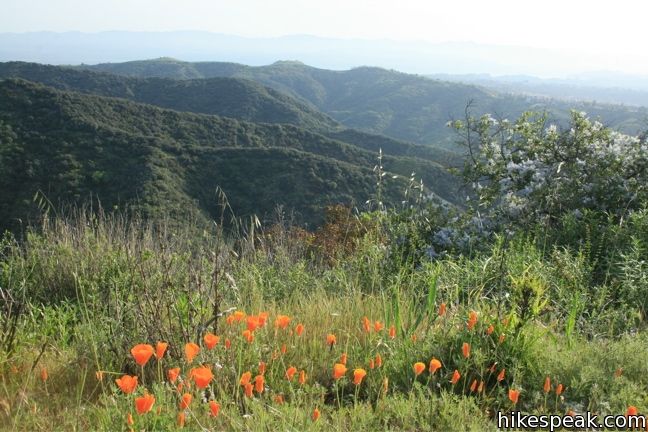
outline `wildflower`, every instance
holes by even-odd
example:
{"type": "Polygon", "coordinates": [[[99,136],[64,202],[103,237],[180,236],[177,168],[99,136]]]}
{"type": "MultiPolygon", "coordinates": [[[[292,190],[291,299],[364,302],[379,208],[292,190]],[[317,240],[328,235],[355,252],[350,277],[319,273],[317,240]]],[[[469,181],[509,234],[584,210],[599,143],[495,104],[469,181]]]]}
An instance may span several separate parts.
{"type": "Polygon", "coordinates": [[[551,381],[549,376],[548,375],[545,379],[544,383],[543,390],[545,393],[549,393],[551,389],[551,381]]]}
{"type": "Polygon", "coordinates": [[[282,354],[286,354],[287,350],[287,346],[286,344],[282,344],[281,349],[280,349],[282,354]]]}
{"type": "Polygon", "coordinates": [[[563,384],[558,384],[558,386],[556,388],[556,395],[559,396],[563,393],[563,388],[564,390],[563,384]]]}
{"type": "Polygon", "coordinates": [[[294,366],[290,366],[286,371],[286,378],[291,382],[297,370],[294,366]]]}
{"type": "Polygon", "coordinates": [[[631,406],[633,405],[629,406],[626,412],[626,416],[635,416],[638,414],[638,410],[636,406],[631,406]]]}
{"type": "Polygon", "coordinates": [[[225,343],[224,342],[225,346],[226,349],[230,349],[231,346],[231,342],[229,338],[226,338],[225,343]]]}
{"type": "Polygon", "coordinates": [[[447,307],[446,308],[446,303],[441,303],[439,307],[438,314],[441,317],[445,315],[447,307]]]}
{"type": "Polygon", "coordinates": [[[318,420],[320,417],[320,412],[318,408],[316,407],[313,412],[312,415],[312,419],[314,422],[318,420]]]}
{"type": "Polygon", "coordinates": [[[474,379],[470,387],[470,391],[473,392],[475,392],[478,384],[477,379],[474,379]]]}
{"type": "Polygon", "coordinates": [[[244,389],[244,393],[246,397],[251,398],[253,397],[253,385],[249,382],[245,384],[244,389]]]}
{"type": "Polygon", "coordinates": [[[131,353],[133,357],[138,365],[143,367],[148,361],[155,351],[151,345],[147,344],[138,344],[131,349],[131,353]]]}
{"type": "Polygon", "coordinates": [[[241,375],[239,383],[242,387],[243,386],[249,383],[252,377],[252,376],[251,372],[247,371],[248,372],[245,372],[241,375]]]}
{"type": "Polygon", "coordinates": [[[175,383],[180,373],[180,368],[176,367],[177,368],[172,368],[168,370],[167,371],[167,377],[170,383],[175,383]]]}
{"type": "Polygon", "coordinates": [[[377,368],[381,367],[383,362],[380,353],[377,353],[375,357],[375,364],[377,368]]]}
{"type": "Polygon", "coordinates": [[[575,412],[574,411],[570,409],[571,410],[568,410],[566,414],[569,416],[573,417],[575,416],[575,412]]]}
{"type": "Polygon", "coordinates": [[[369,362],[369,367],[372,371],[375,367],[375,364],[374,359],[370,359],[369,362]]]}
{"type": "Polygon", "coordinates": [[[506,334],[501,334],[499,337],[498,343],[501,344],[504,342],[506,336],[504,335],[506,334]]]}
{"type": "Polygon", "coordinates": [[[40,371],[40,378],[43,382],[47,381],[48,377],[48,372],[46,368],[44,366],[40,371]]]}
{"type": "Polygon", "coordinates": [[[333,334],[328,334],[326,340],[327,345],[331,346],[331,347],[336,344],[336,336],[333,334]]]}
{"type": "Polygon", "coordinates": [[[480,381],[477,392],[480,393],[484,390],[484,385],[485,385],[484,381],[481,381],[480,379],[480,381]]]}
{"type": "Polygon", "coordinates": [[[284,399],[283,395],[279,394],[274,397],[274,402],[280,405],[284,403],[284,399]]]}
{"type": "Polygon", "coordinates": [[[199,367],[191,370],[190,376],[196,384],[199,389],[205,389],[209,384],[212,380],[214,376],[210,368],[206,367],[199,367]]]}
{"type": "Polygon", "coordinates": [[[214,417],[218,416],[220,409],[220,404],[212,400],[210,401],[209,402],[210,412],[210,416],[214,417]]]}
{"type": "Polygon", "coordinates": [[[300,323],[295,327],[295,332],[297,336],[301,336],[303,333],[304,329],[304,325],[300,323]]]}
{"type": "Polygon", "coordinates": [[[264,386],[265,380],[263,375],[257,375],[254,380],[255,381],[254,388],[256,392],[260,394],[264,391],[264,386]]]}
{"type": "Polygon", "coordinates": [[[374,326],[374,331],[376,332],[380,332],[384,327],[384,325],[379,321],[375,321],[374,326]]]}
{"type": "Polygon", "coordinates": [[[152,407],[155,402],[155,397],[147,393],[140,397],[135,398],[135,403],[136,411],[141,415],[146,413],[150,411],[152,407]]]}
{"type": "Polygon", "coordinates": [[[262,361],[260,361],[259,364],[259,373],[260,375],[264,375],[266,371],[266,363],[262,361]]]}
{"type": "Polygon", "coordinates": [[[486,332],[488,336],[489,334],[489,336],[493,333],[495,328],[494,327],[492,324],[487,328],[486,332]]]}
{"type": "Polygon", "coordinates": [[[337,380],[343,377],[346,373],[347,369],[345,365],[340,363],[336,363],[333,368],[333,377],[336,381],[337,380]]]}
{"type": "Polygon", "coordinates": [[[212,350],[219,342],[220,341],[220,337],[209,332],[210,333],[205,334],[203,338],[205,345],[206,346],[208,350],[212,350]]]}
{"type": "Polygon", "coordinates": [[[268,312],[262,312],[257,315],[258,326],[260,327],[264,327],[266,323],[267,319],[269,315],[268,312]]]}
{"type": "Polygon", "coordinates": [[[95,372],[95,376],[97,380],[98,381],[103,381],[104,376],[104,372],[102,371],[97,371],[95,372]]]}
{"type": "Polygon", "coordinates": [[[181,400],[179,406],[181,410],[187,409],[191,403],[192,401],[192,395],[189,393],[184,393],[181,398],[181,400]]]}
{"type": "Polygon", "coordinates": [[[509,388],[508,395],[509,398],[513,404],[517,404],[519,397],[520,392],[518,390],[510,389],[509,388]]]}
{"type": "Polygon", "coordinates": [[[500,373],[499,373],[497,377],[497,381],[499,382],[503,381],[505,377],[505,373],[506,369],[504,369],[506,368],[502,369],[500,373]]]}
{"type": "Polygon", "coordinates": [[[198,354],[200,351],[200,347],[196,344],[192,342],[185,344],[184,350],[185,352],[185,356],[188,363],[191,363],[198,354]]]}
{"type": "Polygon", "coordinates": [[[304,385],[306,383],[307,377],[305,370],[301,370],[299,374],[299,377],[298,381],[300,385],[304,385]]]}
{"type": "Polygon", "coordinates": [[[416,376],[420,375],[425,369],[425,364],[421,362],[417,362],[413,365],[413,369],[416,376]]]}
{"type": "Polygon", "coordinates": [[[168,343],[164,342],[157,342],[155,356],[158,361],[162,359],[168,347],[168,343]]]}
{"type": "Polygon", "coordinates": [[[389,336],[392,340],[393,339],[396,337],[396,329],[394,325],[391,325],[389,329],[389,336]]]}
{"type": "Polygon", "coordinates": [[[478,317],[477,313],[475,311],[471,311],[469,314],[469,318],[467,324],[467,328],[470,330],[472,330],[476,323],[477,323],[478,317]]]}
{"type": "Polygon", "coordinates": [[[496,371],[497,362],[496,362],[494,363],[493,363],[489,369],[490,372],[493,373],[496,371]]]}
{"type": "Polygon", "coordinates": [[[129,426],[132,426],[134,424],[134,420],[131,413],[128,413],[127,416],[126,421],[129,426]]]}
{"type": "Polygon", "coordinates": [[[180,412],[177,417],[177,423],[180,428],[183,428],[185,424],[186,417],[184,412],[180,412]]]}
{"type": "Polygon", "coordinates": [[[258,316],[248,316],[246,321],[247,330],[250,332],[254,332],[257,328],[261,327],[258,316]]]}
{"type": "Polygon", "coordinates": [[[363,326],[364,330],[366,333],[370,333],[371,329],[371,323],[369,319],[365,316],[363,318],[363,326]]]}
{"type": "Polygon", "coordinates": [[[440,361],[438,359],[434,358],[430,360],[429,366],[429,370],[430,374],[435,374],[436,371],[442,367],[442,365],[440,361]]]}
{"type": "Polygon", "coordinates": [[[286,329],[290,322],[291,318],[285,315],[278,315],[275,321],[275,327],[283,329],[286,329]]]}
{"type": "Polygon", "coordinates": [[[242,336],[245,338],[248,343],[252,343],[254,339],[254,334],[248,329],[247,329],[242,332],[242,336]]]}
{"type": "Polygon", "coordinates": [[[235,311],[232,315],[234,323],[235,322],[239,322],[243,320],[246,316],[246,313],[242,311],[235,311]]]}
{"type": "Polygon", "coordinates": [[[133,376],[125,375],[120,378],[116,379],[115,381],[118,386],[125,394],[129,394],[133,392],[137,386],[138,376],[133,376]]]}
{"type": "Polygon", "coordinates": [[[452,377],[451,382],[453,385],[457,384],[457,383],[461,377],[461,374],[456,370],[455,370],[452,377]]]}
{"type": "Polygon", "coordinates": [[[363,379],[366,375],[367,373],[364,369],[360,368],[356,369],[355,369],[353,373],[354,377],[353,382],[356,385],[360,385],[363,379]]]}
{"type": "Polygon", "coordinates": [[[346,365],[348,357],[346,352],[344,353],[342,353],[340,357],[340,363],[346,365]]]}
{"type": "Polygon", "coordinates": [[[462,346],[462,353],[464,357],[464,358],[468,358],[470,355],[470,351],[471,347],[469,343],[464,342],[462,346]]]}

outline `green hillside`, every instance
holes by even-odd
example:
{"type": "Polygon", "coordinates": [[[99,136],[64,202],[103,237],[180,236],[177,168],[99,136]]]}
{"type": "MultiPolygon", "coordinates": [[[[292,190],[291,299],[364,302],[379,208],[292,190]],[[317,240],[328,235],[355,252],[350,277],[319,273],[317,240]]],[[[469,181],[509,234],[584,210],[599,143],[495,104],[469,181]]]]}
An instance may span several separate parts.
{"type": "Polygon", "coordinates": [[[88,66],[82,67],[126,75],[144,77],[160,76],[178,78],[240,77],[250,79],[307,101],[346,126],[421,144],[434,144],[454,148],[454,134],[444,126],[450,119],[463,118],[466,104],[472,100],[474,114],[497,113],[505,117],[516,118],[525,110],[548,111],[555,122],[567,122],[570,109],[584,110],[595,118],[600,117],[604,124],[627,133],[635,133],[646,128],[647,109],[591,103],[579,103],[499,94],[476,86],[448,82],[377,68],[363,67],[345,71],[335,71],[313,68],[297,62],[278,62],[268,66],[254,67],[229,63],[205,62],[189,63],[166,59],[88,66]]]}
{"type": "MultiPolygon", "coordinates": [[[[216,187],[221,187],[227,194],[236,213],[241,216],[253,213],[263,216],[272,213],[278,204],[297,210],[301,221],[318,223],[324,206],[335,203],[364,203],[375,191],[375,176],[372,169],[376,162],[376,153],[289,125],[255,124],[222,117],[178,112],[118,99],[60,91],[22,80],[9,79],[0,82],[0,187],[4,192],[0,201],[0,219],[4,225],[15,225],[18,219],[29,219],[37,212],[32,198],[39,190],[54,203],[85,202],[91,197],[98,197],[106,209],[124,205],[152,217],[170,216],[175,219],[188,216],[217,217],[216,187]]],[[[407,157],[385,157],[384,169],[407,176],[413,170],[422,175],[430,190],[453,202],[454,179],[438,163],[407,157]]],[[[392,202],[400,202],[405,180],[391,180],[385,197],[392,202]]]]}

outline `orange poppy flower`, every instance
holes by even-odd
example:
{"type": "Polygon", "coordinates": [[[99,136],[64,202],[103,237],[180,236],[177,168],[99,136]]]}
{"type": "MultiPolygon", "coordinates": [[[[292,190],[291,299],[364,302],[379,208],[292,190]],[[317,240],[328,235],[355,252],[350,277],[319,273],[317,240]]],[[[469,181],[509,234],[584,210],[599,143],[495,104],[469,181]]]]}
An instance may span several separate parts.
{"type": "Polygon", "coordinates": [[[150,358],[155,352],[154,348],[148,344],[137,344],[131,349],[131,353],[137,364],[143,367],[147,363],[150,358]]]}
{"type": "Polygon", "coordinates": [[[313,412],[311,417],[314,422],[318,420],[320,417],[320,412],[318,408],[315,408],[313,412]]]}
{"type": "Polygon", "coordinates": [[[181,400],[179,406],[180,410],[182,410],[187,409],[190,405],[192,401],[193,396],[189,393],[184,393],[181,398],[181,400]]]}
{"type": "Polygon", "coordinates": [[[493,333],[495,329],[493,325],[492,324],[487,328],[486,332],[488,336],[489,334],[489,336],[493,333]]]}
{"type": "Polygon", "coordinates": [[[474,379],[470,387],[470,391],[473,392],[475,392],[478,384],[477,379],[474,379]]]}
{"type": "Polygon", "coordinates": [[[251,332],[255,331],[257,328],[261,327],[258,316],[248,316],[246,322],[247,329],[251,332]]]}
{"type": "Polygon", "coordinates": [[[177,368],[174,368],[167,370],[167,377],[170,383],[175,383],[180,373],[180,368],[176,367],[177,368]]]}
{"type": "Polygon", "coordinates": [[[155,356],[158,361],[162,359],[168,347],[168,343],[164,342],[157,342],[155,356]]]}
{"type": "Polygon", "coordinates": [[[132,426],[134,424],[134,420],[131,413],[128,413],[127,416],[126,421],[129,426],[132,426]]]}
{"type": "Polygon", "coordinates": [[[489,369],[490,372],[493,373],[496,371],[497,362],[496,362],[494,363],[493,363],[489,369]]]}
{"type": "Polygon", "coordinates": [[[231,342],[229,338],[226,338],[225,341],[225,347],[226,349],[230,349],[231,345],[231,342]]]}
{"type": "Polygon", "coordinates": [[[556,395],[560,396],[563,392],[563,388],[564,390],[563,384],[558,384],[558,386],[556,388],[556,395]]]}
{"type": "Polygon", "coordinates": [[[576,411],[574,411],[570,409],[571,410],[568,410],[566,414],[571,417],[574,417],[576,413],[574,412],[576,411]]]}
{"type": "Polygon", "coordinates": [[[471,347],[469,343],[464,342],[462,346],[462,353],[464,357],[464,358],[468,358],[470,355],[470,351],[471,347]]]}
{"type": "Polygon", "coordinates": [[[384,325],[379,321],[375,321],[374,326],[374,331],[376,332],[380,332],[384,327],[384,325]]]}
{"type": "Polygon", "coordinates": [[[220,341],[220,337],[210,332],[209,332],[204,335],[203,340],[208,350],[212,350],[219,342],[220,341]]]}
{"type": "Polygon", "coordinates": [[[147,393],[140,397],[135,398],[135,403],[136,411],[141,415],[146,413],[150,411],[152,407],[155,402],[155,397],[147,393]]]}
{"type": "Polygon", "coordinates": [[[252,384],[248,382],[244,387],[244,393],[246,397],[251,398],[253,397],[253,388],[254,388],[252,384]]]}
{"type": "Polygon", "coordinates": [[[234,311],[232,315],[234,323],[235,322],[239,322],[243,320],[246,316],[246,313],[242,311],[234,311]]]}
{"type": "Polygon", "coordinates": [[[300,385],[304,385],[306,383],[307,379],[307,375],[305,371],[306,370],[301,370],[299,374],[299,376],[298,381],[300,385]]]}
{"type": "Polygon", "coordinates": [[[40,377],[43,382],[47,381],[48,377],[48,372],[46,368],[44,366],[40,371],[40,377]]]}
{"type": "Polygon", "coordinates": [[[259,394],[263,392],[264,390],[264,386],[265,382],[264,377],[263,375],[257,375],[255,378],[254,390],[259,394]]]}
{"type": "Polygon", "coordinates": [[[181,428],[183,428],[185,424],[186,419],[184,411],[183,411],[179,413],[177,417],[177,425],[181,428]]]}
{"type": "Polygon", "coordinates": [[[280,405],[284,403],[284,399],[283,395],[279,394],[274,397],[274,402],[280,405]]]}
{"type": "Polygon", "coordinates": [[[218,416],[218,415],[220,411],[220,404],[212,400],[210,401],[209,402],[210,412],[210,416],[214,417],[218,416]]]}
{"type": "Polygon", "coordinates": [[[441,368],[442,366],[441,362],[438,359],[434,358],[430,360],[429,366],[429,370],[430,374],[435,374],[437,370],[441,368]]]}
{"type": "Polygon", "coordinates": [[[184,350],[185,352],[185,356],[188,363],[191,363],[198,354],[200,351],[200,347],[196,344],[192,342],[188,342],[190,343],[185,344],[184,350]]]}
{"type": "Polygon", "coordinates": [[[346,352],[344,353],[342,353],[340,357],[340,363],[346,365],[348,357],[346,352]]]}
{"type": "Polygon", "coordinates": [[[267,321],[267,319],[269,316],[268,312],[262,312],[257,315],[258,326],[260,327],[264,327],[267,321]]]}
{"type": "Polygon", "coordinates": [[[211,369],[207,367],[199,367],[191,370],[190,376],[196,384],[199,389],[205,389],[209,384],[212,380],[214,376],[211,369]]]}
{"type": "Polygon", "coordinates": [[[326,340],[327,345],[331,346],[331,347],[337,343],[336,338],[337,337],[333,334],[328,334],[326,340]]]}
{"type": "Polygon", "coordinates": [[[389,336],[392,340],[393,339],[396,337],[396,329],[394,325],[391,325],[389,329],[389,336]]]}
{"type": "Polygon", "coordinates": [[[264,361],[260,361],[259,364],[259,373],[260,375],[264,375],[266,371],[266,363],[264,361]]]}
{"type": "Polygon", "coordinates": [[[363,379],[366,375],[367,373],[364,369],[360,368],[354,370],[353,375],[354,375],[353,382],[356,385],[360,385],[363,379]]]}
{"type": "Polygon", "coordinates": [[[304,329],[304,325],[300,323],[295,327],[295,334],[296,332],[297,336],[301,336],[303,333],[304,329]]]}
{"type": "Polygon", "coordinates": [[[247,329],[242,332],[242,336],[245,338],[248,343],[252,343],[254,339],[254,333],[248,329],[247,329]]]}
{"type": "Polygon", "coordinates": [[[549,393],[551,389],[551,381],[549,376],[547,376],[544,383],[543,390],[545,393],[549,393]]]}
{"type": "Polygon", "coordinates": [[[517,404],[518,402],[520,392],[518,390],[510,389],[509,388],[508,396],[511,401],[513,404],[517,404]]]}
{"type": "Polygon", "coordinates": [[[478,320],[478,316],[476,312],[475,311],[471,311],[469,314],[469,318],[467,324],[467,328],[470,330],[472,330],[478,320]]]}
{"type": "Polygon", "coordinates": [[[445,315],[446,313],[446,303],[441,303],[439,307],[438,315],[441,317],[445,315]]]}
{"type": "Polygon", "coordinates": [[[374,359],[370,359],[369,362],[369,369],[373,370],[375,367],[375,363],[374,359]]]}
{"type": "Polygon", "coordinates": [[[377,353],[375,357],[375,364],[377,368],[381,367],[383,363],[382,358],[380,354],[381,353],[377,353]]]}
{"type": "Polygon", "coordinates": [[[505,373],[506,369],[504,369],[506,368],[502,369],[500,373],[499,373],[497,377],[497,381],[499,382],[503,381],[505,377],[505,373]]]}
{"type": "Polygon", "coordinates": [[[125,394],[129,394],[133,392],[137,386],[138,380],[138,376],[133,376],[125,375],[120,378],[116,379],[115,381],[118,386],[125,394]]]}
{"type": "Polygon", "coordinates": [[[456,370],[454,370],[451,380],[451,382],[453,385],[457,384],[457,383],[461,377],[461,374],[456,370]]]}
{"type": "Polygon", "coordinates": [[[421,362],[417,362],[413,365],[413,369],[416,376],[420,375],[425,369],[425,364],[421,362]]]}
{"type": "Polygon", "coordinates": [[[345,365],[340,363],[336,363],[333,368],[333,377],[336,381],[337,380],[343,377],[347,371],[347,369],[345,365]]]}
{"type": "Polygon", "coordinates": [[[633,405],[629,406],[626,412],[626,416],[637,416],[638,414],[638,410],[636,406],[631,406],[633,405]]]}
{"type": "Polygon", "coordinates": [[[484,381],[482,381],[480,380],[477,392],[479,393],[483,392],[485,384],[484,381]]]}
{"type": "Polygon", "coordinates": [[[365,332],[368,333],[371,331],[371,323],[369,319],[365,316],[364,318],[363,316],[363,327],[365,332]]]}
{"type": "Polygon", "coordinates": [[[286,354],[287,350],[287,346],[286,344],[282,344],[281,348],[280,350],[282,354],[286,354]]]}
{"type": "Polygon", "coordinates": [[[278,315],[275,321],[275,327],[283,329],[287,328],[291,320],[291,318],[285,315],[278,315]]]}
{"type": "Polygon", "coordinates": [[[241,375],[239,383],[242,387],[243,386],[249,383],[252,377],[252,376],[251,372],[247,371],[241,375]]]}
{"type": "Polygon", "coordinates": [[[286,375],[285,373],[286,378],[290,381],[292,380],[297,370],[294,366],[290,366],[286,371],[286,375]]]}
{"type": "Polygon", "coordinates": [[[506,335],[505,334],[501,334],[499,337],[498,342],[500,344],[502,344],[505,340],[506,335]]]}

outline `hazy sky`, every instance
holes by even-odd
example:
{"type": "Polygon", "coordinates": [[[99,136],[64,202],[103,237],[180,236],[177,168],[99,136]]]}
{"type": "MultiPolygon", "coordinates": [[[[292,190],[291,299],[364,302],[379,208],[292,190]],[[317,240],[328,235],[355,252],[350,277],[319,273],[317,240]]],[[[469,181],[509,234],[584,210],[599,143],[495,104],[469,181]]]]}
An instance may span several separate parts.
{"type": "Polygon", "coordinates": [[[648,71],[648,57],[646,53],[648,2],[641,0],[590,1],[580,0],[545,0],[541,1],[509,0],[419,0],[178,0],[1,0],[0,32],[21,32],[49,30],[94,32],[112,30],[164,31],[169,30],[201,30],[247,36],[273,36],[304,34],[342,38],[442,41],[469,41],[492,44],[508,44],[566,50],[576,49],[601,55],[601,69],[616,65],[619,69],[648,71]]]}

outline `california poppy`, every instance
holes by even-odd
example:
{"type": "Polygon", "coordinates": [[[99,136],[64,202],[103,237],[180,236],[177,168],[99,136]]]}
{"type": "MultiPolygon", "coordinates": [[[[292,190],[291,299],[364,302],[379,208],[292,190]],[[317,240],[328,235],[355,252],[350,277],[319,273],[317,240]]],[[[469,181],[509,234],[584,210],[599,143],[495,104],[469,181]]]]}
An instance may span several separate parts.
{"type": "Polygon", "coordinates": [[[255,378],[254,390],[259,394],[263,392],[264,390],[264,385],[265,381],[263,375],[257,375],[255,378]]]}
{"type": "Polygon", "coordinates": [[[209,402],[210,412],[210,416],[214,417],[218,416],[220,409],[220,404],[212,400],[210,401],[209,402]]]}
{"type": "Polygon", "coordinates": [[[556,395],[560,396],[563,392],[563,386],[562,384],[558,384],[558,386],[556,388],[556,395]]]}
{"type": "Polygon", "coordinates": [[[181,398],[180,405],[179,403],[179,408],[182,410],[187,409],[190,405],[192,401],[193,397],[190,393],[184,393],[181,398]]]}
{"type": "Polygon", "coordinates": [[[457,384],[457,383],[461,377],[461,374],[456,370],[454,370],[451,380],[451,382],[453,385],[457,384]]]}
{"type": "Polygon", "coordinates": [[[284,399],[283,395],[279,394],[274,397],[274,402],[280,405],[284,403],[284,399]]]}
{"type": "Polygon", "coordinates": [[[304,325],[300,323],[296,325],[295,332],[297,336],[301,336],[303,333],[304,329],[304,325]]]}
{"type": "Polygon", "coordinates": [[[155,397],[152,395],[147,393],[140,397],[135,398],[135,404],[136,410],[140,415],[149,412],[155,402],[155,397]]]}
{"type": "Polygon", "coordinates": [[[262,312],[257,315],[258,326],[261,327],[265,326],[267,319],[269,315],[268,312],[262,312]]]}
{"type": "Polygon", "coordinates": [[[291,318],[285,315],[278,315],[275,321],[275,327],[281,328],[282,329],[286,329],[290,322],[291,318]]]}
{"type": "Polygon", "coordinates": [[[191,363],[198,354],[200,351],[200,347],[196,344],[192,342],[188,342],[190,343],[185,344],[184,350],[185,352],[185,356],[188,363],[191,363]]]}
{"type": "Polygon", "coordinates": [[[441,303],[439,307],[438,315],[440,316],[444,316],[446,313],[446,303],[441,303]]]}
{"type": "Polygon", "coordinates": [[[128,425],[131,426],[134,424],[134,420],[131,413],[128,413],[127,416],[126,420],[128,425]]]}
{"type": "Polygon", "coordinates": [[[547,376],[544,383],[543,390],[545,393],[549,393],[551,389],[551,381],[549,376],[547,376]]]}
{"type": "Polygon", "coordinates": [[[333,334],[328,334],[326,340],[327,345],[331,346],[331,347],[336,344],[336,336],[333,334]]]}
{"type": "Polygon", "coordinates": [[[366,375],[367,373],[364,369],[360,368],[356,369],[355,369],[353,373],[354,377],[353,382],[356,385],[360,385],[363,379],[366,375]]]}
{"type": "Polygon", "coordinates": [[[633,405],[629,406],[626,412],[626,416],[635,416],[638,414],[638,410],[636,406],[631,406],[633,405]]]}
{"type": "Polygon", "coordinates": [[[286,371],[286,378],[290,381],[292,380],[297,370],[294,366],[290,366],[286,371]]]}
{"type": "Polygon", "coordinates": [[[364,318],[363,316],[363,327],[365,332],[368,333],[371,331],[371,323],[369,319],[365,316],[364,318]]]}
{"type": "Polygon", "coordinates": [[[320,412],[318,408],[315,408],[312,414],[312,419],[313,421],[317,421],[320,417],[320,412]]]}
{"type": "Polygon", "coordinates": [[[210,332],[209,332],[204,335],[203,340],[208,350],[212,350],[219,342],[220,341],[220,337],[210,332]]]}
{"type": "Polygon", "coordinates": [[[438,359],[434,358],[430,360],[429,366],[429,370],[430,374],[434,374],[437,370],[441,368],[442,366],[441,362],[438,359]]]}
{"type": "Polygon", "coordinates": [[[394,325],[391,325],[389,329],[389,336],[392,340],[393,339],[396,337],[396,329],[394,325]]]}
{"type": "Polygon", "coordinates": [[[413,369],[416,376],[420,375],[425,369],[425,364],[421,362],[417,362],[413,365],[413,369]]]}
{"type": "Polygon", "coordinates": [[[247,371],[241,375],[239,383],[242,387],[243,386],[249,383],[252,377],[252,376],[251,372],[247,371]]]}
{"type": "Polygon", "coordinates": [[[505,334],[501,334],[499,337],[498,343],[501,344],[504,342],[506,336],[505,334]]]}
{"type": "Polygon", "coordinates": [[[167,377],[170,383],[175,383],[180,373],[180,368],[176,367],[177,368],[174,368],[167,370],[167,377]]]}
{"type": "Polygon", "coordinates": [[[185,415],[184,411],[183,411],[179,413],[177,417],[177,423],[180,428],[182,428],[184,427],[186,418],[185,415]]]}
{"type": "Polygon", "coordinates": [[[205,389],[209,384],[212,380],[214,376],[210,368],[206,367],[199,367],[191,370],[190,376],[194,381],[199,389],[205,389]]]}
{"type": "Polygon", "coordinates": [[[508,395],[509,398],[513,404],[517,404],[520,392],[518,390],[510,389],[509,388],[508,395]]]}
{"type": "Polygon", "coordinates": [[[246,313],[242,311],[235,311],[232,315],[234,323],[235,322],[239,322],[245,318],[246,317],[246,313]]]}
{"type": "Polygon", "coordinates": [[[493,325],[492,324],[487,328],[486,332],[488,336],[489,334],[489,336],[493,333],[495,329],[493,325]]]}
{"type": "Polygon", "coordinates": [[[148,361],[155,351],[151,345],[147,344],[137,344],[131,349],[131,353],[133,357],[138,365],[143,367],[148,361]]]}
{"type": "Polygon", "coordinates": [[[470,355],[470,351],[471,347],[469,343],[464,342],[462,346],[462,353],[464,357],[464,358],[468,358],[470,355]]]}
{"type": "Polygon", "coordinates": [[[370,359],[369,362],[369,369],[373,370],[375,368],[375,364],[374,359],[370,359]]]}
{"type": "Polygon", "coordinates": [[[480,393],[484,390],[484,385],[485,385],[484,381],[482,381],[480,380],[477,392],[480,393]]]}
{"type": "Polygon", "coordinates": [[[230,349],[231,345],[231,342],[229,338],[226,338],[225,341],[225,347],[226,349],[230,349]]]}
{"type": "Polygon", "coordinates": [[[502,369],[500,373],[499,373],[497,377],[497,381],[499,382],[503,381],[505,377],[505,373],[506,369],[504,369],[506,368],[502,369]]]}
{"type": "Polygon", "coordinates": [[[340,363],[346,365],[348,357],[346,352],[344,353],[342,353],[340,357],[340,363]]]}
{"type": "Polygon", "coordinates": [[[258,327],[261,327],[259,320],[259,317],[255,316],[248,316],[246,322],[247,326],[247,330],[251,332],[255,331],[258,327]]]}
{"type": "Polygon", "coordinates": [[[300,385],[304,385],[305,384],[307,380],[307,376],[305,370],[301,370],[299,374],[299,376],[298,381],[300,385]]]}
{"type": "Polygon", "coordinates": [[[382,366],[382,358],[380,354],[381,353],[377,353],[375,357],[375,364],[378,368],[382,366]]]}
{"type": "Polygon", "coordinates": [[[125,394],[129,394],[133,392],[137,386],[138,378],[137,376],[125,375],[115,380],[116,383],[119,387],[125,394]]]}
{"type": "Polygon", "coordinates": [[[470,391],[473,392],[475,392],[478,384],[477,379],[474,379],[470,387],[470,391]]]}
{"type": "Polygon", "coordinates": [[[470,331],[474,327],[478,320],[478,316],[476,312],[475,311],[471,311],[469,314],[469,318],[467,323],[467,327],[470,331]]]}
{"type": "Polygon", "coordinates": [[[248,329],[247,329],[242,332],[242,336],[245,338],[248,343],[252,343],[254,339],[254,334],[248,329]]]}
{"type": "Polygon", "coordinates": [[[333,377],[336,381],[337,380],[343,377],[346,373],[347,369],[345,365],[340,363],[336,363],[333,368],[333,377]]]}
{"type": "Polygon", "coordinates": [[[259,364],[259,373],[260,375],[264,375],[266,371],[266,363],[264,361],[260,361],[259,364]]]}
{"type": "Polygon", "coordinates": [[[49,375],[47,370],[44,366],[40,371],[40,377],[43,382],[47,381],[49,375]]]}
{"type": "Polygon", "coordinates": [[[246,397],[251,398],[253,397],[253,385],[249,382],[245,384],[244,389],[244,393],[246,397]]]}
{"type": "Polygon", "coordinates": [[[376,332],[380,332],[384,327],[384,325],[379,321],[375,321],[374,326],[374,331],[376,332]]]}
{"type": "Polygon", "coordinates": [[[168,343],[164,342],[157,342],[156,346],[156,350],[155,354],[156,358],[158,361],[162,359],[168,347],[168,343]]]}

